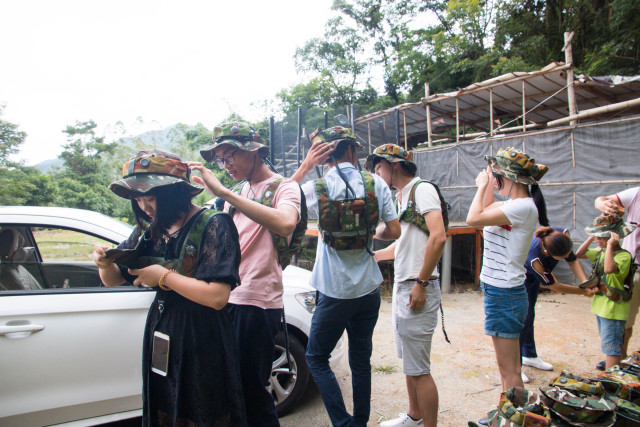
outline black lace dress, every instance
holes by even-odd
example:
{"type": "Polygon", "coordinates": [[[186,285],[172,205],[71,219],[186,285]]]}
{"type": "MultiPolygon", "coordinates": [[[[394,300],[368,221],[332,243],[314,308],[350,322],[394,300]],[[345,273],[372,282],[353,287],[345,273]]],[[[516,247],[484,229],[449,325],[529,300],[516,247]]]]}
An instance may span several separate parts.
{"type": "MultiPolygon", "coordinates": [[[[173,291],[164,291],[158,287],[155,299],[149,310],[144,335],[143,354],[143,426],[246,426],[246,418],[237,358],[237,345],[228,313],[224,310],[219,311],[194,302],[173,291]],[[154,330],[170,336],[168,372],[166,377],[153,372],[150,365],[154,330]]],[[[240,282],[238,271],[240,252],[236,227],[228,214],[218,214],[213,217],[206,228],[202,241],[200,258],[194,272],[194,278],[209,282],[223,282],[229,284],[233,290],[240,282]]],[[[191,225],[202,211],[193,217],[175,238],[148,245],[144,255],[176,259],[191,225]]],[[[130,237],[118,246],[124,249],[134,248],[140,235],[140,230],[137,226],[130,237]]],[[[131,283],[134,279],[124,267],[120,266],[124,278],[131,283]]]]}

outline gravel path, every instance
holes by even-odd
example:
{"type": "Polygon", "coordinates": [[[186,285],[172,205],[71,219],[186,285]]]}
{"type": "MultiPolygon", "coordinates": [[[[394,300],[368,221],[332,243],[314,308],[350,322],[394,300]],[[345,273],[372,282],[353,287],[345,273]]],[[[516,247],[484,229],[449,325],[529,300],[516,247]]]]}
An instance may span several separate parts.
{"type": "MultiPolygon", "coordinates": [[[[432,373],[439,390],[439,426],[467,426],[467,421],[481,418],[498,403],[501,390],[491,339],[483,334],[483,312],[482,295],[478,292],[467,292],[444,295],[443,302],[446,330],[452,345],[445,342],[440,323],[434,337],[432,352],[432,373]]],[[[539,297],[536,309],[536,340],[539,356],[554,365],[554,371],[542,371],[527,367],[523,369],[532,381],[525,387],[536,390],[565,369],[580,375],[591,376],[596,374],[594,364],[603,359],[594,315],[590,311],[591,299],[581,296],[544,293],[539,297]]],[[[377,426],[379,422],[392,418],[407,410],[405,378],[401,371],[401,361],[396,356],[391,321],[391,302],[383,300],[379,318],[374,334],[374,349],[372,359],[372,408],[369,426],[377,426]]],[[[283,426],[331,426],[316,386],[311,383],[295,410],[280,420],[283,426]]],[[[348,409],[352,408],[350,376],[347,357],[344,357],[335,371],[348,409]]],[[[631,339],[630,349],[640,349],[640,332],[631,339]]]]}

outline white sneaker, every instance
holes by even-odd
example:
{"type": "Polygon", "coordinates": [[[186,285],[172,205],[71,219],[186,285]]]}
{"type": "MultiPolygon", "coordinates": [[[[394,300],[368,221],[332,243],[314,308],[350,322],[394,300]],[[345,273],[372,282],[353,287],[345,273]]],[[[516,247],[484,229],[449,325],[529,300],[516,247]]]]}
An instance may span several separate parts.
{"type": "Polygon", "coordinates": [[[422,419],[417,420],[413,420],[408,414],[404,413],[399,413],[399,417],[394,419],[385,421],[380,423],[380,427],[384,427],[407,426],[420,426],[424,424],[422,419]]]}
{"type": "Polygon", "coordinates": [[[525,371],[521,371],[521,376],[523,383],[529,383],[530,381],[528,377],[524,372],[525,371]]]}
{"type": "Polygon", "coordinates": [[[526,357],[522,357],[522,361],[523,365],[529,366],[537,369],[549,371],[553,370],[553,365],[544,361],[539,357],[531,358],[526,357]]]}

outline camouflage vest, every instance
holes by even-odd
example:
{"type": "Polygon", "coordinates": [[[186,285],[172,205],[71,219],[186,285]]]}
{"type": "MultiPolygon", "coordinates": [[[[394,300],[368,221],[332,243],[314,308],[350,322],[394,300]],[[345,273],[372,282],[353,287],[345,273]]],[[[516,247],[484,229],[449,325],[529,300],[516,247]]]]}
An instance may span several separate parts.
{"type": "MultiPolygon", "coordinates": [[[[441,211],[444,224],[445,231],[448,230],[449,221],[448,216],[449,205],[445,200],[440,191],[439,187],[435,184],[428,180],[420,179],[413,186],[410,192],[407,204],[407,209],[402,212],[398,215],[399,220],[415,225],[417,227],[428,235],[430,234],[425,221],[424,216],[417,212],[415,208],[415,191],[419,184],[424,183],[429,183],[436,189],[440,202],[441,211]]],[[[396,210],[400,210],[399,209],[396,198],[396,210]]]]}
{"type": "Polygon", "coordinates": [[[336,250],[359,250],[367,248],[379,221],[378,202],[375,192],[375,181],[370,173],[362,171],[361,174],[365,191],[365,197],[351,200],[333,200],[329,197],[326,182],[322,178],[313,182],[317,194],[319,215],[318,226],[323,242],[336,250]]]}
{"type": "MultiPolygon", "coordinates": [[[[600,251],[598,258],[593,264],[592,275],[592,279],[594,275],[599,278],[598,287],[600,291],[598,294],[603,295],[615,302],[628,301],[631,299],[634,283],[634,277],[637,266],[634,262],[633,255],[630,254],[631,258],[631,262],[628,273],[623,282],[624,289],[615,288],[607,284],[606,275],[603,270],[604,263],[602,261],[603,251],[600,251]]],[[[622,251],[629,253],[628,251],[622,249],[614,254],[614,255],[622,251]]]]}
{"type": "MultiPolygon", "coordinates": [[[[283,270],[289,265],[292,257],[300,252],[302,248],[302,240],[307,229],[308,221],[308,214],[305,196],[300,188],[301,199],[300,210],[300,218],[294,230],[290,242],[287,237],[281,236],[269,230],[278,255],[278,262],[283,270]]],[[[259,199],[249,199],[271,208],[276,192],[280,185],[287,178],[279,178],[267,186],[267,187],[259,199]]],[[[247,181],[243,180],[234,186],[231,191],[239,195],[244,185],[247,181]]],[[[232,216],[236,208],[231,206],[229,212],[232,216]]]]}
{"type": "Polygon", "coordinates": [[[175,269],[181,274],[185,276],[192,277],[199,259],[201,248],[203,234],[211,219],[216,215],[223,212],[211,209],[206,209],[199,212],[191,224],[189,231],[183,242],[178,259],[166,260],[160,257],[144,256],[140,256],[140,253],[144,253],[144,245],[151,240],[147,235],[148,231],[143,233],[140,237],[136,247],[132,249],[110,249],[106,251],[107,256],[113,257],[116,263],[124,265],[131,268],[143,268],[152,265],[161,265],[167,268],[175,269]]]}

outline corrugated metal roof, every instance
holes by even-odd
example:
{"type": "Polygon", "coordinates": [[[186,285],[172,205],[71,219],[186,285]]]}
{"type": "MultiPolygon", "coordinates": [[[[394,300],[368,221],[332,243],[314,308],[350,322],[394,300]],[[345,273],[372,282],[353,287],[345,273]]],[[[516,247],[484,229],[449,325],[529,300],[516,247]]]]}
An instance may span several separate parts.
{"type": "MultiPolygon", "coordinates": [[[[472,127],[474,133],[491,131],[491,104],[493,108],[494,130],[523,115],[523,97],[525,108],[524,116],[529,127],[545,127],[545,123],[569,116],[567,96],[567,72],[572,65],[554,62],[540,70],[531,72],[514,72],[471,85],[458,91],[436,94],[425,97],[418,103],[403,104],[389,109],[372,113],[356,119],[356,133],[359,140],[374,147],[384,143],[396,143],[396,131],[402,144],[410,138],[409,148],[427,141],[427,129],[426,106],[430,108],[434,140],[444,131],[456,128],[456,111],[458,111],[460,133],[472,127]]],[[[579,76],[574,79],[574,90],[578,112],[640,97],[640,76],[629,77],[613,76],[597,77],[579,76]]],[[[640,111],[635,108],[617,112],[617,116],[636,114],[640,111]]],[[[463,134],[459,139],[466,139],[463,134]]]]}

